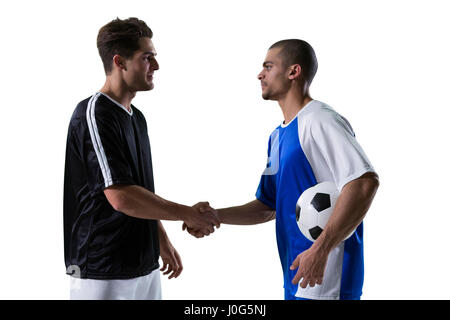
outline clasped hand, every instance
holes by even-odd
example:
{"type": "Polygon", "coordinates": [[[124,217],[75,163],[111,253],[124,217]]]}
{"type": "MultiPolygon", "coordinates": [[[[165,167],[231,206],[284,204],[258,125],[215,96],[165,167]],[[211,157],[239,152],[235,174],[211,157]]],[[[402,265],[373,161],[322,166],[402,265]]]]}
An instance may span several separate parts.
{"type": "Polygon", "coordinates": [[[211,207],[208,202],[200,202],[195,205],[191,207],[194,211],[189,221],[184,221],[182,228],[182,230],[187,230],[188,233],[197,238],[201,238],[207,236],[215,231],[214,227],[219,228],[220,226],[220,221],[217,210],[211,207]]]}

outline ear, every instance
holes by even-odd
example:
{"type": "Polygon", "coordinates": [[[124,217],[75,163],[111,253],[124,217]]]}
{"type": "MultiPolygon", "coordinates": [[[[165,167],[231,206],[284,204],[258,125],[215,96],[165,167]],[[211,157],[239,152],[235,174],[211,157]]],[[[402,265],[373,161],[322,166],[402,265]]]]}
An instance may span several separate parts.
{"type": "Polygon", "coordinates": [[[291,80],[295,80],[300,78],[301,70],[302,70],[300,65],[298,64],[296,64],[289,67],[289,74],[288,78],[291,80]]]}
{"type": "Polygon", "coordinates": [[[121,70],[127,70],[126,65],[125,58],[117,54],[113,56],[113,65],[114,65],[121,70]]]}

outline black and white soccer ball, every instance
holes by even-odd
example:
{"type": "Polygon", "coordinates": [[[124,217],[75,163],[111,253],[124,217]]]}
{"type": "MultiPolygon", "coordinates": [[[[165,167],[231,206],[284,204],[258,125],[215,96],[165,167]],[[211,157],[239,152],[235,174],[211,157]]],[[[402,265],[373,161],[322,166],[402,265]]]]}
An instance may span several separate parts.
{"type": "Polygon", "coordinates": [[[304,191],[300,196],[297,202],[296,209],[296,218],[299,229],[306,238],[314,242],[319,237],[326,225],[334,209],[339,193],[334,183],[332,182],[326,181],[318,184],[304,191]]]}

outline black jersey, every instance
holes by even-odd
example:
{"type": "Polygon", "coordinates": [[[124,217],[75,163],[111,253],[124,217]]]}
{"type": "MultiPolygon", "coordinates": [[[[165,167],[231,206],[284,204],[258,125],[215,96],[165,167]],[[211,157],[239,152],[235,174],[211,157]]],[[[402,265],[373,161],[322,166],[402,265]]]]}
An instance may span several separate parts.
{"type": "Polygon", "coordinates": [[[145,275],[159,267],[159,246],[157,220],[152,220],[135,218],[114,210],[107,200],[103,190],[112,185],[119,184],[138,185],[154,192],[154,185],[150,147],[145,116],[136,108],[131,105],[131,112],[121,105],[102,93],[98,93],[82,101],[77,105],[70,122],[67,139],[64,186],[64,243],[66,271],[79,269],[81,278],[102,279],[126,279],[145,275]]]}

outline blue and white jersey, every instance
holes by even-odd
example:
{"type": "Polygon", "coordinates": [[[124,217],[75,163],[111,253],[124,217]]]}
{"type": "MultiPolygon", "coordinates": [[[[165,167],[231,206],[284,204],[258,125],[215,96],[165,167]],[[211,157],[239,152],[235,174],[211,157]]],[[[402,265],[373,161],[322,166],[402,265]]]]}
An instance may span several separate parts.
{"type": "Polygon", "coordinates": [[[303,191],[323,181],[333,181],[340,191],[349,182],[374,169],[358,142],[348,121],[341,116],[329,106],[317,100],[313,100],[300,110],[293,120],[276,128],[269,139],[268,164],[262,176],[256,194],[257,199],[276,210],[276,232],[278,248],[284,275],[284,286],[288,295],[311,299],[358,299],[362,293],[364,269],[363,260],[363,227],[361,223],[352,236],[335,248],[329,255],[322,285],[308,286],[304,289],[291,283],[296,271],[289,268],[297,255],[309,248],[313,244],[299,230],[296,219],[296,203],[303,191]]]}

